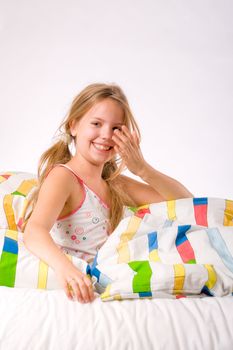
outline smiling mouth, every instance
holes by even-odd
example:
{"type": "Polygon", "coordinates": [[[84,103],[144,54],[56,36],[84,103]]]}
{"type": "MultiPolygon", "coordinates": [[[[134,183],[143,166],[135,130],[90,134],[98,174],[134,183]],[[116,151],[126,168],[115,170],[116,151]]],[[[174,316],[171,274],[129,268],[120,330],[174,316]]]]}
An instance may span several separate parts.
{"type": "Polygon", "coordinates": [[[114,147],[110,146],[107,146],[94,143],[92,143],[94,147],[98,150],[103,151],[108,151],[112,149],[114,147]]]}

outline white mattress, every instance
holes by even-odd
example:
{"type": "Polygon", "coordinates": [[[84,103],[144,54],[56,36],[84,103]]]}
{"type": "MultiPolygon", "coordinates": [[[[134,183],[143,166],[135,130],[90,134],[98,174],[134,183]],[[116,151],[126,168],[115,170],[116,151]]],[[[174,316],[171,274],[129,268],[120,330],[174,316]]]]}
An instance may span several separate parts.
{"type": "Polygon", "coordinates": [[[62,290],[46,291],[0,287],[0,350],[60,350],[85,350],[94,349],[103,350],[107,349],[126,350],[148,349],[185,350],[189,349],[214,350],[233,350],[233,297],[182,298],[178,300],[166,299],[143,299],[103,302],[98,297],[92,304],[81,304],[77,302],[69,301],[62,290]]]}

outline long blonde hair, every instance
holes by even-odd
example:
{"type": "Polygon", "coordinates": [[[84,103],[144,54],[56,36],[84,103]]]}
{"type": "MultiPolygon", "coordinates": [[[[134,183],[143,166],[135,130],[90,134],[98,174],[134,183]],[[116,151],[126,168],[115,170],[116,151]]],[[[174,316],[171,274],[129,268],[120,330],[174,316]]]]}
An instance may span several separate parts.
{"type": "MultiPolygon", "coordinates": [[[[73,100],[70,108],[62,123],[57,130],[60,132],[59,140],[52,145],[48,150],[43,153],[40,159],[38,167],[38,185],[32,194],[28,202],[24,211],[24,219],[23,230],[25,230],[26,225],[31,215],[37,201],[40,189],[46,176],[52,167],[57,164],[66,164],[72,157],[70,146],[73,141],[73,136],[71,135],[70,126],[73,120],[80,120],[90,109],[94,104],[106,98],[110,98],[119,103],[123,110],[124,114],[123,123],[128,127],[130,131],[136,131],[136,132],[140,141],[140,131],[131,111],[126,97],[121,88],[115,84],[95,83],[89,85],[80,92],[73,100]]],[[[127,193],[123,190],[121,182],[117,178],[124,169],[125,165],[120,157],[115,156],[113,159],[105,163],[102,173],[102,177],[108,184],[111,196],[110,203],[110,224],[111,230],[114,230],[122,218],[124,205],[128,205],[137,206],[127,193]]]]}

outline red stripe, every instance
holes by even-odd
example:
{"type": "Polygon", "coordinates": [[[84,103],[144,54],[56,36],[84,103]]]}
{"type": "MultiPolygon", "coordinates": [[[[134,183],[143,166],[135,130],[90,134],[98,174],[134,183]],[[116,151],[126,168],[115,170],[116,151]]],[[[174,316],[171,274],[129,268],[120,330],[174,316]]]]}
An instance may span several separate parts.
{"type": "Polygon", "coordinates": [[[193,249],[189,241],[187,240],[181,244],[177,246],[177,249],[184,263],[190,262],[189,261],[194,259],[195,261],[195,257],[193,249]]]}
{"type": "Polygon", "coordinates": [[[207,204],[203,204],[199,205],[194,205],[194,209],[196,224],[199,225],[208,227],[207,216],[207,204]]]}

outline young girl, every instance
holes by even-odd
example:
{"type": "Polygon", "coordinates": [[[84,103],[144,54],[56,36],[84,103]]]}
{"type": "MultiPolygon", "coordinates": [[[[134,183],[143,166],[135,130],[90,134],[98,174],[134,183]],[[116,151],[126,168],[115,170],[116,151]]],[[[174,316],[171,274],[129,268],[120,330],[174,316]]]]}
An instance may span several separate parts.
{"type": "Polygon", "coordinates": [[[127,206],[134,206],[193,196],[182,184],[156,170],[145,161],[140,149],[140,133],[131,111],[126,97],[120,87],[115,84],[110,85],[98,83],[89,85],[74,98],[66,118],[59,128],[62,132],[58,141],[42,155],[38,170],[38,188],[33,194],[28,205],[32,204],[32,209],[25,219],[24,241],[27,248],[54,269],[59,282],[70,299],[77,299],[81,302],[91,302],[94,298],[94,292],[90,279],[73,265],[64,252],[80,257],[90,263],[99,249],[124,216],[124,211],[127,206]],[[141,178],[144,182],[140,182],[120,174],[125,167],[134,174],[141,178]],[[75,154],[71,155],[70,148],[72,142],[75,146],[75,154]]]}

